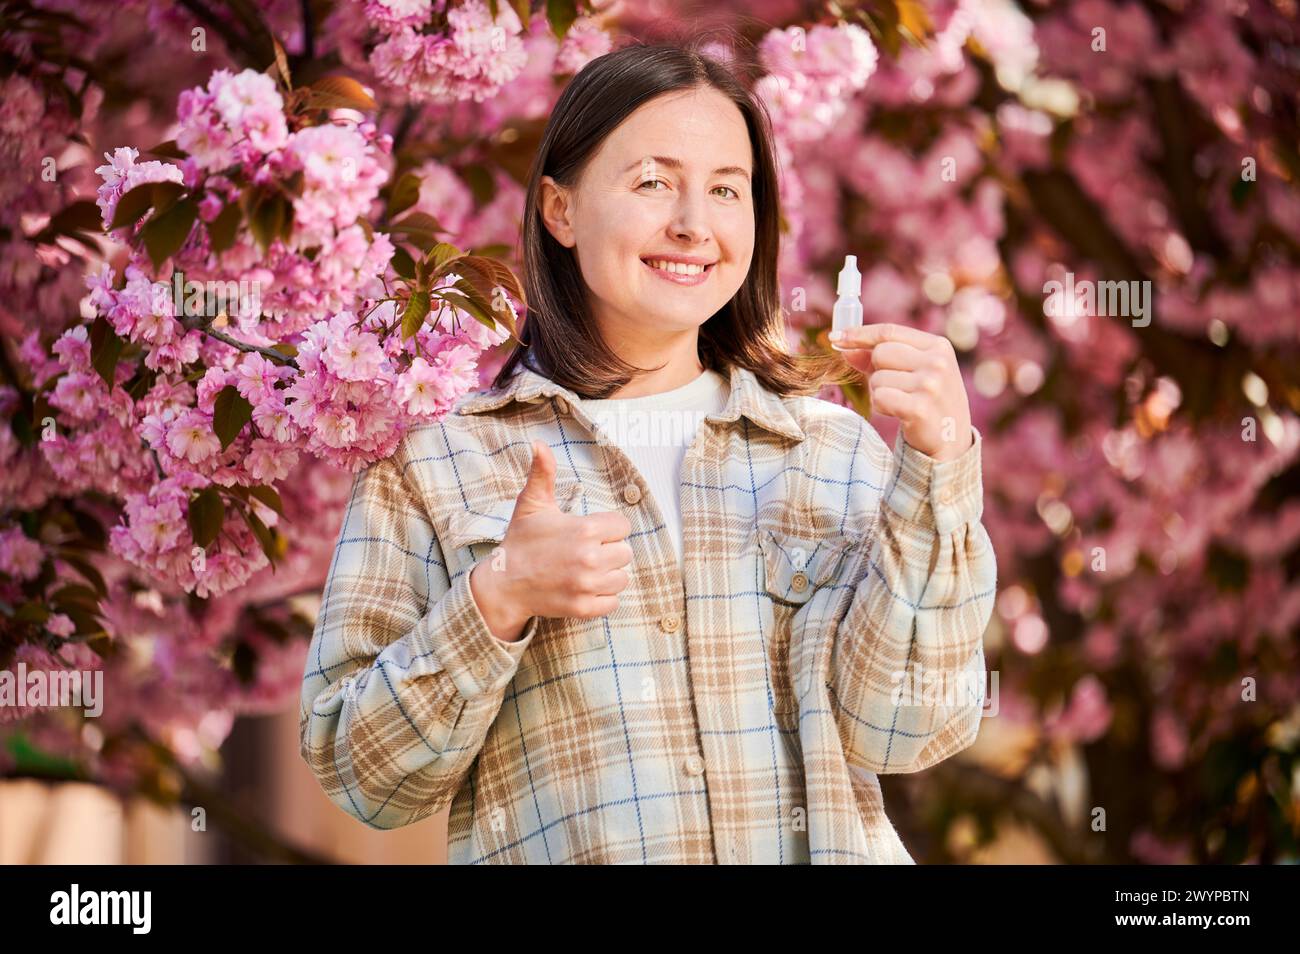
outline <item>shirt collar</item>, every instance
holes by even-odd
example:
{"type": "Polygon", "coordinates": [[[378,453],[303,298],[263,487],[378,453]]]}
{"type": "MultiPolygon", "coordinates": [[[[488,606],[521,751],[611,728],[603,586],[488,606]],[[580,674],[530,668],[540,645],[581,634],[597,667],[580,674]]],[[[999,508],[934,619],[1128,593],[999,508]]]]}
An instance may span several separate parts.
{"type": "MultiPolygon", "coordinates": [[[[730,391],[727,404],[721,412],[707,416],[706,420],[725,422],[737,420],[742,415],[754,423],[768,430],[799,442],[806,436],[778,395],[767,390],[749,369],[734,365],[730,369],[730,391]]],[[[522,364],[519,369],[503,387],[469,393],[454,408],[461,415],[474,414],[499,408],[513,402],[536,403],[550,397],[562,396],[573,406],[582,401],[576,394],[522,364]]]]}

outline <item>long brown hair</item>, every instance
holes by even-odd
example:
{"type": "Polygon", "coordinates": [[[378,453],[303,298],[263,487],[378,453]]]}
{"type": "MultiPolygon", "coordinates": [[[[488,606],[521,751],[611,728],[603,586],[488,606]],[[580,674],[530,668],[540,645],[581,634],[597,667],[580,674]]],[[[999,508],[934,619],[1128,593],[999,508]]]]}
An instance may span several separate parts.
{"type": "Polygon", "coordinates": [[[593,59],[567,85],[550,117],[530,171],[522,230],[523,278],[528,307],[519,330],[523,347],[514,348],[493,382],[502,387],[521,362],[584,398],[605,399],[643,370],[622,360],[604,343],[590,310],[585,284],[572,251],[555,240],[543,223],[540,207],[540,183],[544,174],[569,187],[605,138],[640,105],[665,93],[711,85],[737,105],[748,127],[754,158],[752,193],[755,213],[755,245],[748,276],[733,298],[699,328],[698,355],[703,366],[727,375],[732,364],[749,369],[768,390],[781,395],[815,393],[833,370],[845,371],[837,355],[791,353],[787,346],[777,273],[780,233],[778,178],[770,121],[765,109],[724,63],[698,51],[696,40],[683,43],[633,43],[593,59]]]}

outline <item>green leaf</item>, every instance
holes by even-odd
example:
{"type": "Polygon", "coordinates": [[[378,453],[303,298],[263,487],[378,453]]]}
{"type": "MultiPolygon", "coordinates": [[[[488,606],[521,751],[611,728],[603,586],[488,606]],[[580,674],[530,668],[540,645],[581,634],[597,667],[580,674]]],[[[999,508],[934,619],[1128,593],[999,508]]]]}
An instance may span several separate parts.
{"type": "Polygon", "coordinates": [[[433,216],[423,212],[415,212],[399,222],[388,225],[388,232],[410,235],[412,241],[423,250],[427,250],[438,243],[437,234],[447,232],[433,216]]]}
{"type": "Polygon", "coordinates": [[[195,545],[205,548],[215,541],[222,527],[225,517],[225,506],[216,487],[211,485],[199,493],[189,504],[188,522],[195,545]]]}
{"type": "Polygon", "coordinates": [[[85,774],[77,763],[70,759],[44,751],[33,744],[23,732],[17,731],[8,736],[4,743],[14,761],[9,771],[16,776],[30,775],[73,779],[84,778],[85,774]]]}
{"type": "Polygon", "coordinates": [[[281,235],[285,222],[287,202],[283,197],[277,195],[267,197],[256,203],[249,217],[249,227],[260,249],[265,253],[274,239],[281,235]]]}
{"type": "Polygon", "coordinates": [[[349,77],[339,76],[329,76],[321,79],[310,85],[307,109],[322,109],[349,108],[364,111],[376,110],[377,106],[374,100],[356,80],[349,77]]]}
{"type": "Polygon", "coordinates": [[[144,226],[141,235],[151,260],[156,268],[180,250],[190,233],[198,214],[198,203],[191,198],[185,198],[162,212],[156,212],[144,226]]]}
{"type": "Polygon", "coordinates": [[[461,291],[445,288],[439,289],[436,295],[456,308],[466,312],[493,331],[497,330],[496,322],[492,319],[490,307],[476,294],[465,294],[464,290],[473,291],[470,287],[461,283],[457,283],[461,291]]]}
{"type": "Polygon", "coordinates": [[[65,552],[58,553],[58,558],[74,568],[91,583],[96,594],[101,598],[106,597],[108,592],[105,580],[96,567],[87,560],[79,556],[65,552]]]}
{"type": "Polygon", "coordinates": [[[222,450],[226,450],[247,423],[252,419],[252,404],[240,394],[234,385],[227,385],[219,393],[214,403],[214,414],[213,423],[214,431],[220,439],[222,450]]]}
{"type": "Polygon", "coordinates": [[[147,153],[159,156],[181,160],[188,158],[188,154],[179,148],[176,140],[172,139],[161,143],[149,149],[143,150],[147,153]]]}
{"type": "Polygon", "coordinates": [[[134,224],[152,207],[158,210],[166,209],[186,191],[182,185],[172,182],[158,182],[140,185],[121,196],[115,208],[113,217],[109,226],[109,231],[134,224]]]}
{"type": "Polygon", "coordinates": [[[222,210],[207,226],[211,248],[217,252],[224,252],[233,246],[239,225],[242,221],[243,213],[238,203],[233,202],[226,205],[222,210]]]}
{"type": "Polygon", "coordinates": [[[252,510],[243,512],[244,518],[274,568],[276,564],[278,556],[275,537],[272,531],[252,510]]]}
{"type": "Polygon", "coordinates": [[[430,310],[430,294],[426,291],[417,290],[412,293],[402,319],[402,336],[404,341],[415,335],[422,325],[430,310]]]}
{"type": "Polygon", "coordinates": [[[547,18],[553,33],[558,40],[562,40],[570,27],[577,17],[576,0],[546,0],[547,18]]]}
{"type": "Polygon", "coordinates": [[[97,203],[91,200],[77,200],[53,215],[49,223],[43,231],[54,235],[71,233],[77,231],[87,231],[98,232],[102,230],[102,215],[97,203]]]}
{"type": "Polygon", "coordinates": [[[20,606],[14,614],[13,618],[19,622],[40,624],[44,625],[51,615],[48,608],[44,604],[33,601],[28,601],[20,606]]]}
{"type": "Polygon", "coordinates": [[[488,257],[501,258],[511,253],[513,248],[509,245],[504,243],[494,243],[469,250],[470,255],[481,257],[488,257]]]}
{"type": "Polygon", "coordinates": [[[426,255],[425,262],[432,267],[435,273],[441,270],[447,263],[465,256],[467,254],[451,243],[439,242],[426,255]]]}
{"type": "Polygon", "coordinates": [[[483,165],[470,165],[457,170],[458,175],[470,190],[477,205],[482,206],[486,205],[494,199],[497,191],[497,184],[495,179],[483,165]]]}
{"type": "Polygon", "coordinates": [[[277,491],[272,487],[265,485],[255,485],[248,488],[250,494],[271,509],[280,516],[284,516],[283,504],[277,491]]]}
{"type": "Polygon", "coordinates": [[[490,314],[509,330],[512,337],[518,338],[514,316],[508,307],[494,308],[497,300],[495,290],[498,286],[526,308],[526,302],[521,284],[508,267],[498,260],[476,256],[467,256],[454,261],[454,269],[478,294],[490,309],[490,314]]]}
{"type": "Polygon", "coordinates": [[[528,29],[530,21],[531,11],[531,0],[511,0],[511,5],[518,16],[526,33],[528,29]]]}
{"type": "Polygon", "coordinates": [[[391,262],[394,272],[408,281],[415,281],[415,263],[409,252],[401,246],[395,246],[391,262]]]}
{"type": "Polygon", "coordinates": [[[388,217],[392,219],[418,202],[422,179],[411,171],[402,175],[393,186],[388,204],[388,217]]]}
{"type": "Polygon", "coordinates": [[[63,587],[50,596],[50,604],[60,610],[72,608],[81,608],[91,612],[98,613],[98,595],[92,588],[74,582],[63,587]]]}
{"type": "Polygon", "coordinates": [[[274,61],[272,65],[277,72],[285,90],[291,90],[292,86],[287,56],[282,44],[275,36],[271,34],[271,38],[274,48],[274,61]]]}
{"type": "Polygon", "coordinates": [[[99,315],[92,324],[90,331],[90,340],[92,365],[111,391],[115,383],[115,371],[118,361],[126,342],[116,334],[112,327],[103,316],[99,315]]]}

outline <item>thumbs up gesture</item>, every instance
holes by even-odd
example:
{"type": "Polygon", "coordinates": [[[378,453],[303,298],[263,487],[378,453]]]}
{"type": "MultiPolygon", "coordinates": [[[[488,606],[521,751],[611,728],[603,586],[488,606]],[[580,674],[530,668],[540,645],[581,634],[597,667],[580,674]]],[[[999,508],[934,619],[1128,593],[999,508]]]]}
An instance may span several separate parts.
{"type": "Polygon", "coordinates": [[[845,361],[867,376],[873,411],[899,419],[906,442],[938,462],[957,458],[973,444],[968,399],[954,349],[949,339],[899,324],[879,323],[846,330],[831,339],[833,347],[844,352],[845,361]]]}
{"type": "Polygon", "coordinates": [[[471,571],[470,582],[475,601],[494,635],[508,642],[518,639],[530,617],[563,618],[593,618],[607,615],[619,607],[618,594],[630,583],[630,576],[624,568],[632,562],[632,548],[626,541],[632,523],[619,511],[574,516],[561,511],[555,499],[556,460],[544,441],[532,441],[533,463],[516,501],[514,511],[501,545],[505,552],[504,561],[482,560],[471,571]]]}

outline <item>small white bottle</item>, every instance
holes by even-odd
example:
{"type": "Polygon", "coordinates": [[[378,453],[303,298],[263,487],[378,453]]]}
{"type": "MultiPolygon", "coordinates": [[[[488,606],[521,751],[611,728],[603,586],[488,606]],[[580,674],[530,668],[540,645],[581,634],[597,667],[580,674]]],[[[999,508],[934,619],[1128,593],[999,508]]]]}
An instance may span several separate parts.
{"type": "Polygon", "coordinates": [[[855,255],[847,255],[844,266],[838,277],[837,299],[833,311],[832,331],[847,330],[863,326],[863,308],[860,301],[861,285],[861,276],[857,268],[855,255]]]}

